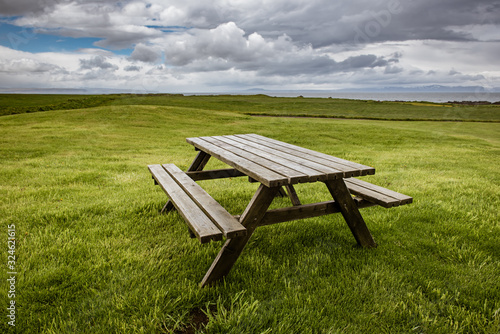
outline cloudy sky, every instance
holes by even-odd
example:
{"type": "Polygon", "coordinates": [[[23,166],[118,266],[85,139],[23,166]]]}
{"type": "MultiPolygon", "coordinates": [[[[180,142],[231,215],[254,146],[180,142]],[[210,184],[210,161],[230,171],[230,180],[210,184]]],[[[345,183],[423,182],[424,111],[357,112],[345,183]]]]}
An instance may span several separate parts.
{"type": "Polygon", "coordinates": [[[0,88],[105,88],[129,90],[139,92],[218,92],[259,87],[266,89],[346,89],[398,86],[411,87],[429,85],[500,87],[500,0],[158,0],[107,1],[57,0],[0,0],[0,88]]]}

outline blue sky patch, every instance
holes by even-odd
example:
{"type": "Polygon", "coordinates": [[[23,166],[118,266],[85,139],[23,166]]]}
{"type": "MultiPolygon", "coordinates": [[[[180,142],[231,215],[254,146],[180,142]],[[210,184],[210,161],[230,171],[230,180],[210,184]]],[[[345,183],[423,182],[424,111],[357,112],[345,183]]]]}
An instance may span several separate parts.
{"type": "MultiPolygon", "coordinates": [[[[0,23],[0,45],[6,46],[12,49],[33,53],[50,52],[74,52],[80,49],[92,48],[93,49],[102,49],[95,46],[94,43],[102,39],[98,38],[89,38],[91,37],[76,38],[40,33],[36,29],[17,26],[5,23],[0,23]]],[[[113,50],[113,53],[119,55],[130,55],[133,50],[131,49],[124,49],[122,50],[113,50]]]]}

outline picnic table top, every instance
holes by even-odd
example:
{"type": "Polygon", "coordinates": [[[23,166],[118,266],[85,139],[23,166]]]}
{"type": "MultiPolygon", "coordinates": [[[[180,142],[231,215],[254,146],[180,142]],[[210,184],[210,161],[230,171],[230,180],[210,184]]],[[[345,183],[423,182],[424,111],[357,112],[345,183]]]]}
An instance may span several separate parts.
{"type": "Polygon", "coordinates": [[[375,174],[374,168],[301,147],[283,142],[256,134],[234,135],[187,138],[186,141],[197,149],[205,152],[263,184],[268,187],[280,186],[301,183],[321,181],[375,174]]]}

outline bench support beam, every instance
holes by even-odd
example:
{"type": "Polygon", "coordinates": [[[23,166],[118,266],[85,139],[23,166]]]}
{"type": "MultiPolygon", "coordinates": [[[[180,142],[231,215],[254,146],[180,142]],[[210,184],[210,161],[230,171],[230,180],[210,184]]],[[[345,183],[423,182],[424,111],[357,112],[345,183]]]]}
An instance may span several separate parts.
{"type": "Polygon", "coordinates": [[[227,275],[240,255],[256,228],[258,227],[268,208],[281,187],[275,187],[269,188],[261,184],[242,215],[239,222],[248,230],[245,236],[233,238],[226,241],[222,248],[217,256],[200,284],[201,288],[213,284],[227,275]]]}
{"type": "Polygon", "coordinates": [[[196,171],[189,171],[185,173],[195,181],[206,180],[211,180],[225,178],[229,178],[247,176],[243,173],[242,173],[235,169],[220,169],[216,170],[196,171]]]}
{"type": "MultiPolygon", "coordinates": [[[[338,204],[334,200],[323,202],[318,203],[299,205],[291,207],[275,209],[267,211],[259,226],[264,226],[276,224],[291,221],[316,217],[332,214],[339,213],[340,209],[338,204]]],[[[358,209],[370,207],[377,205],[360,198],[354,198],[354,200],[358,209]]]]}
{"type": "Polygon", "coordinates": [[[358,208],[347,187],[343,179],[337,179],[325,181],[327,187],[338,206],[340,211],[359,245],[366,248],[373,248],[377,246],[360,213],[358,208]]]}
{"type": "Polygon", "coordinates": [[[171,200],[168,200],[166,204],[164,206],[161,211],[161,213],[167,213],[175,209],[175,208],[171,200]]]}

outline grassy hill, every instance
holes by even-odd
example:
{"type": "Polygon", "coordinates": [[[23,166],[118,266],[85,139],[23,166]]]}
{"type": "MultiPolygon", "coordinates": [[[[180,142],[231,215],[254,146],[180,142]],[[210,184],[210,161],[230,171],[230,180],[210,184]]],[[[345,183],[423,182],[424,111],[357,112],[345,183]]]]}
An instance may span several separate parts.
{"type": "Polygon", "coordinates": [[[184,96],[180,94],[151,94],[133,95],[129,94],[95,95],[30,95],[0,94],[0,116],[3,115],[52,110],[64,110],[94,107],[106,105],[147,105],[164,106],[226,111],[258,116],[304,117],[385,120],[457,121],[500,122],[500,105],[469,105],[446,103],[381,101],[313,98],[289,98],[271,97],[263,95],[184,96]]]}

